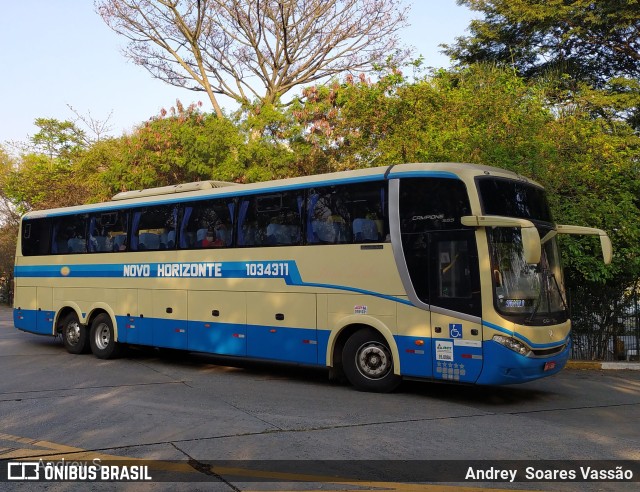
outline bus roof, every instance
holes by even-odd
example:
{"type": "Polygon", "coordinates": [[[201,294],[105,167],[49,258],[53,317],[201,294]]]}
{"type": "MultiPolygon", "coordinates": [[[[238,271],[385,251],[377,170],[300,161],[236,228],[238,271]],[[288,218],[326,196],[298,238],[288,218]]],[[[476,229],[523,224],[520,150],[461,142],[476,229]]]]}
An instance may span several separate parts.
{"type": "MultiPolygon", "coordinates": [[[[96,212],[120,209],[120,208],[188,201],[217,197],[249,195],[264,192],[319,186],[329,186],[341,183],[369,181],[379,179],[391,179],[403,176],[430,176],[466,180],[481,175],[490,175],[513,179],[522,179],[522,176],[510,171],[494,167],[467,163],[411,163],[322,174],[266,181],[248,184],[243,184],[215,181],[206,181],[154,188],[121,192],[114,196],[111,201],[84,205],[27,212],[23,218],[34,218],[85,212],[96,212]]],[[[531,183],[540,187],[539,184],[527,179],[531,183]]]]}

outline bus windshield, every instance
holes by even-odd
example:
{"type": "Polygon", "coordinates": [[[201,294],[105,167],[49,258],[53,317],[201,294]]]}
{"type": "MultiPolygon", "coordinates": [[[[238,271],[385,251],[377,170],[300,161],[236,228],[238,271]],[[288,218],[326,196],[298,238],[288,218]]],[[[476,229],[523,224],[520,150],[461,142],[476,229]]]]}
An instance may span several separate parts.
{"type": "Polygon", "coordinates": [[[514,217],[543,222],[553,223],[552,217],[544,189],[529,183],[510,179],[490,177],[481,177],[476,180],[482,204],[483,210],[486,215],[496,215],[514,217]]]}
{"type": "Polygon", "coordinates": [[[522,238],[519,228],[494,228],[489,235],[495,303],[499,312],[516,322],[524,324],[555,324],[565,321],[568,316],[556,238],[552,238],[543,244],[540,263],[533,265],[527,264],[524,258],[522,246],[522,238]]]}
{"type": "Polygon", "coordinates": [[[477,179],[484,214],[510,216],[532,220],[537,223],[540,236],[550,238],[543,241],[540,263],[532,265],[526,263],[523,253],[521,233],[519,229],[497,228],[489,231],[489,239],[495,302],[496,307],[501,314],[517,323],[528,324],[555,324],[566,321],[568,314],[556,238],[552,235],[546,236],[552,229],[552,218],[544,190],[532,184],[520,181],[489,177],[482,177],[477,179]]]}

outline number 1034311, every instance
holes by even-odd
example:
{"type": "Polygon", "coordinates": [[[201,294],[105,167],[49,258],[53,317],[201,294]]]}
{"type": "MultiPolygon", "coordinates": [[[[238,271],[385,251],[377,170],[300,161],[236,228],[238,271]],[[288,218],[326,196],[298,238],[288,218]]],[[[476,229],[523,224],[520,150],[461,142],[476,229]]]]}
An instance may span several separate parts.
{"type": "Polygon", "coordinates": [[[246,263],[246,275],[249,277],[285,277],[289,275],[289,264],[285,262],[262,262],[258,263],[246,263]]]}

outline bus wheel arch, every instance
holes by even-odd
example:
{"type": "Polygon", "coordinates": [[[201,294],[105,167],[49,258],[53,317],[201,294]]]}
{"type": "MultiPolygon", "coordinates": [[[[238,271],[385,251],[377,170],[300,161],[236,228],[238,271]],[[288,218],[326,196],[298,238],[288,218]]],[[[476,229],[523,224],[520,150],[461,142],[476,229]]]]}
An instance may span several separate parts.
{"type": "Polygon", "coordinates": [[[81,322],[80,316],[74,308],[70,306],[64,306],[58,313],[56,323],[56,334],[60,334],[65,348],[69,353],[76,354],[88,353],[90,350],[88,327],[81,322]]]}
{"type": "Polygon", "coordinates": [[[345,326],[337,335],[333,345],[330,376],[334,378],[344,377],[357,389],[362,391],[385,392],[393,391],[401,381],[399,373],[399,360],[397,348],[381,330],[369,324],[356,323],[345,326]]]}

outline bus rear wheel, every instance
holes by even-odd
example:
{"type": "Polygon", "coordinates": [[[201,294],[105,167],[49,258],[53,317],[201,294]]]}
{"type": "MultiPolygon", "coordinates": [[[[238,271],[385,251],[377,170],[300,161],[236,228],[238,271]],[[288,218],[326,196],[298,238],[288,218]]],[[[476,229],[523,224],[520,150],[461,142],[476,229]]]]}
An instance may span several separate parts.
{"type": "Polygon", "coordinates": [[[92,323],[89,338],[92,352],[97,357],[101,359],[108,359],[117,357],[120,352],[120,344],[115,341],[115,333],[110,316],[105,313],[101,313],[96,317],[92,323]]]}
{"type": "Polygon", "coordinates": [[[358,390],[376,392],[391,392],[401,383],[401,377],[394,374],[393,367],[393,356],[383,336],[373,329],[364,328],[359,330],[349,337],[344,346],[342,357],[343,370],[350,383],[358,390]]]}
{"type": "Polygon", "coordinates": [[[64,319],[62,325],[62,333],[63,343],[68,353],[77,354],[87,353],[89,350],[89,344],[88,331],[87,327],[81,324],[76,313],[69,313],[64,319]]]}

